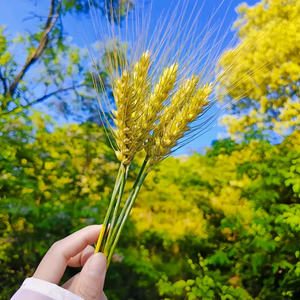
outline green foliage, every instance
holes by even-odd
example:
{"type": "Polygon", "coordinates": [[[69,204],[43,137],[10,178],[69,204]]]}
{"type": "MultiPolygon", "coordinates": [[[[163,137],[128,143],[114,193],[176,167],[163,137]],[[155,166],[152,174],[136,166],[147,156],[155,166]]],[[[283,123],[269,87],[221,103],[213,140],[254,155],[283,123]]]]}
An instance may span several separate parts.
{"type": "Polygon", "coordinates": [[[216,180],[212,186],[214,192],[207,197],[207,212],[206,216],[208,237],[198,249],[201,254],[199,262],[194,264],[191,260],[191,273],[184,282],[178,281],[183,288],[179,298],[177,285],[168,279],[160,280],[158,287],[161,295],[171,299],[271,299],[296,299],[300,296],[299,281],[299,231],[299,195],[291,182],[285,178],[296,177],[297,172],[294,165],[300,155],[298,140],[299,132],[295,132],[280,145],[272,146],[267,142],[258,142],[252,141],[247,144],[234,144],[230,141],[216,142],[203,158],[195,156],[188,159],[193,161],[193,165],[197,165],[197,160],[201,160],[201,167],[192,173],[202,173],[202,179],[209,181],[216,180]],[[188,278],[200,282],[199,288],[186,288],[188,278]],[[214,169],[214,173],[207,172],[212,165],[214,169]],[[232,145],[229,152],[228,145],[232,145]],[[233,170],[229,172],[228,166],[233,170]]]}
{"type": "MultiPolygon", "coordinates": [[[[247,139],[238,143],[229,139],[215,142],[204,155],[170,157],[152,171],[147,178],[123,232],[117,251],[107,275],[105,290],[109,300],[129,299],[221,300],[225,299],[248,300],[280,300],[300,298],[300,141],[300,132],[296,130],[279,144],[273,145],[264,140],[247,139]]],[[[43,71],[37,74],[28,71],[18,83],[17,92],[10,94],[9,83],[13,82],[22,67],[10,47],[19,46],[30,56],[41,42],[43,27],[36,34],[10,39],[5,29],[0,29],[0,225],[0,299],[9,299],[25,278],[32,275],[40,260],[53,242],[84,226],[102,222],[111,193],[118,167],[104,129],[92,123],[70,124],[59,128],[49,116],[24,109],[27,99],[31,107],[37,98],[29,83],[37,83],[48,88],[61,88],[65,86],[61,78],[73,78],[77,84],[84,80],[91,84],[91,79],[84,69],[84,58],[80,49],[74,47],[65,39],[60,39],[61,27],[57,24],[50,33],[51,37],[36,62],[43,71]]],[[[77,93],[75,97],[55,101],[61,112],[69,114],[68,101],[78,102],[78,107],[92,99],[83,93],[77,93]]],[[[85,1],[62,1],[61,14],[86,12],[85,1]]],[[[142,154],[136,158],[125,193],[127,193],[142,160],[142,154]]],[[[64,281],[79,270],[68,269],[64,281]]],[[[86,105],[87,114],[92,113],[91,105],[86,105]]],[[[286,9],[296,2],[291,1],[286,9]]]]}
{"type": "MultiPolygon", "coordinates": [[[[88,1],[84,0],[60,1],[48,0],[48,16],[40,19],[40,23],[35,32],[19,33],[16,37],[12,37],[8,34],[9,28],[5,29],[0,25],[0,113],[5,116],[20,117],[21,114],[30,115],[33,109],[40,104],[51,109],[52,116],[58,113],[66,118],[70,116],[72,120],[86,121],[98,115],[98,105],[90,72],[90,58],[87,51],[72,43],[72,37],[68,36],[64,29],[65,16],[69,14],[76,15],[89,13],[90,7],[100,15],[111,11],[116,21],[120,22],[128,10],[132,8],[132,3],[128,0],[116,0],[110,1],[100,0],[88,1]]],[[[102,78],[106,78],[108,74],[99,67],[102,78]]],[[[24,19],[40,18],[31,11],[32,16],[24,19]]],[[[97,61],[102,62],[102,57],[93,57],[97,61]]]]}
{"type": "MultiPolygon", "coordinates": [[[[149,174],[122,238],[107,278],[106,291],[111,299],[223,299],[297,299],[300,295],[299,283],[300,279],[299,245],[300,231],[300,208],[297,176],[298,172],[297,163],[300,157],[298,131],[280,144],[273,146],[264,141],[251,141],[240,145],[228,140],[216,142],[204,155],[196,154],[190,157],[170,158],[149,174]]],[[[2,285],[1,298],[6,299],[17,288],[26,276],[30,276],[43,255],[54,241],[86,225],[102,222],[118,166],[103,130],[94,124],[71,125],[55,129],[52,134],[47,131],[48,120],[36,114],[26,126],[1,136],[1,234],[0,255],[2,270],[1,279],[2,285]]],[[[70,269],[65,277],[71,276],[75,271],[70,269]]]]}
{"type": "MultiPolygon", "coordinates": [[[[22,138],[18,139],[7,136],[2,137],[0,161],[1,211],[1,246],[0,251],[2,272],[1,273],[1,281],[4,289],[0,296],[6,299],[8,293],[15,289],[15,284],[20,284],[26,276],[32,273],[38,262],[54,241],[88,224],[100,223],[100,218],[104,213],[114,174],[118,166],[113,161],[112,151],[107,145],[107,140],[103,130],[96,125],[87,124],[82,126],[74,125],[59,129],[52,134],[40,129],[36,135],[34,142],[29,143],[22,138]]],[[[36,120],[42,122],[41,118],[36,120]]]]}

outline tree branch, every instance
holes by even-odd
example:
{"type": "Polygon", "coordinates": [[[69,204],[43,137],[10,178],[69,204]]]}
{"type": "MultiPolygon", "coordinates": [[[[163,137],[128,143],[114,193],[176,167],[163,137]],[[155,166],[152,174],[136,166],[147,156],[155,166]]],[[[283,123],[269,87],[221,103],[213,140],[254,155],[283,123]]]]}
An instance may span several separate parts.
{"type": "Polygon", "coordinates": [[[58,8],[56,13],[54,16],[54,0],[51,0],[50,12],[49,13],[43,35],[37,48],[27,59],[25,64],[20,72],[17,76],[12,84],[10,85],[9,90],[10,95],[13,96],[18,84],[26,72],[30,67],[39,57],[45,48],[49,40],[48,35],[53,28],[55,24],[59,14],[59,8],[58,8]]]}
{"type": "Polygon", "coordinates": [[[37,99],[22,107],[25,108],[26,108],[38,103],[42,102],[50,97],[55,95],[61,92],[67,91],[70,90],[84,86],[86,84],[82,84],[78,85],[65,88],[61,88],[55,91],[43,96],[43,97],[37,99]]]}
{"type": "MultiPolygon", "coordinates": [[[[77,85],[65,88],[61,88],[55,91],[45,95],[44,96],[33,101],[23,106],[22,105],[22,109],[24,109],[30,107],[35,104],[40,103],[49,98],[51,98],[50,97],[62,92],[74,89],[85,86],[85,84],[81,84],[77,85]]],[[[15,110],[20,109],[20,107],[17,107],[12,110],[7,112],[2,112],[2,115],[9,114],[13,113],[15,110]]]]}
{"type": "Polygon", "coordinates": [[[26,108],[33,105],[34,104],[41,102],[42,102],[52,96],[56,95],[58,93],[63,92],[65,91],[74,89],[85,86],[85,84],[82,84],[78,85],[65,88],[63,88],[59,89],[40,98],[35,100],[36,101],[31,102],[22,108],[26,108]]]}
{"type": "Polygon", "coordinates": [[[6,81],[4,77],[2,75],[1,68],[0,71],[0,80],[2,81],[3,85],[4,93],[2,94],[6,94],[7,90],[7,86],[6,81]]]}

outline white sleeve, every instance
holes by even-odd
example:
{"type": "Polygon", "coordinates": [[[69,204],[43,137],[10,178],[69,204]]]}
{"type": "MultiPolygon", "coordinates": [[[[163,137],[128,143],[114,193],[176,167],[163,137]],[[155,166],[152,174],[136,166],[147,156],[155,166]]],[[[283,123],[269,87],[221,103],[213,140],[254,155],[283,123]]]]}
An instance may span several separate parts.
{"type": "Polygon", "coordinates": [[[12,300],[69,300],[84,300],[84,299],[57,285],[38,279],[32,277],[26,279],[23,283],[21,287],[14,295],[11,299],[12,300]]]}

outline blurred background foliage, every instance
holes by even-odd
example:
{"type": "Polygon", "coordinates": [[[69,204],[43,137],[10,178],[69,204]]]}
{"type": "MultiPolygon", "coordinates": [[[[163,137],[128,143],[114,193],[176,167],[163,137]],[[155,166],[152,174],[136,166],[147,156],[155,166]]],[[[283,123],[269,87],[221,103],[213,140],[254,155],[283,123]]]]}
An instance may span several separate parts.
{"type": "MultiPolygon", "coordinates": [[[[236,48],[226,53],[220,62],[220,68],[233,64],[235,72],[221,84],[231,90],[223,101],[228,101],[245,92],[245,98],[229,110],[224,122],[227,126],[230,138],[216,141],[204,153],[169,158],[150,173],[141,191],[121,240],[106,280],[106,293],[109,300],[134,299],[208,299],[300,299],[300,133],[299,128],[300,2],[296,0],[265,0],[252,7],[239,6],[236,27],[240,41],[236,48]],[[235,67],[233,58],[247,38],[268,24],[273,37],[264,39],[257,49],[246,54],[243,65],[235,67]],[[268,72],[253,72],[251,66],[266,56],[276,56],[272,63],[268,64],[268,72]],[[232,89],[235,80],[244,74],[248,74],[244,84],[232,89]],[[276,15],[280,22],[273,22],[276,15]]],[[[9,37],[9,28],[0,30],[0,266],[0,299],[9,299],[26,277],[32,275],[41,258],[53,242],[84,226],[101,222],[105,213],[118,167],[104,131],[97,123],[96,108],[87,62],[88,57],[83,50],[69,43],[63,28],[63,15],[88,13],[87,1],[53,1],[49,2],[49,16],[40,20],[41,27],[34,33],[23,34],[15,38],[9,37]],[[76,123],[59,126],[50,115],[35,109],[35,105],[42,102],[45,111],[71,118],[76,123]],[[23,63],[17,52],[22,51],[23,63]]],[[[127,0],[112,1],[113,9],[125,14],[127,0]]],[[[103,13],[107,9],[103,0],[94,3],[103,13]]],[[[132,180],[141,160],[140,155],[132,168],[132,180]]],[[[64,280],[79,270],[68,269],[64,280]]]]}

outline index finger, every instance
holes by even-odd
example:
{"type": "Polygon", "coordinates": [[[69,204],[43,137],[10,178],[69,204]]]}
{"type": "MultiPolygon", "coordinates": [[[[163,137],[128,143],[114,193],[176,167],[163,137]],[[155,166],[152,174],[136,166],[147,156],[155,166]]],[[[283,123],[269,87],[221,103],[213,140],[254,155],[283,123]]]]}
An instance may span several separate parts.
{"type": "Polygon", "coordinates": [[[68,262],[71,258],[79,253],[87,247],[85,246],[95,243],[97,239],[101,229],[101,225],[91,225],[80,230],[61,240],[60,240],[53,244],[42,260],[34,274],[33,277],[56,284],[58,284],[62,277],[65,271],[68,262]]]}

